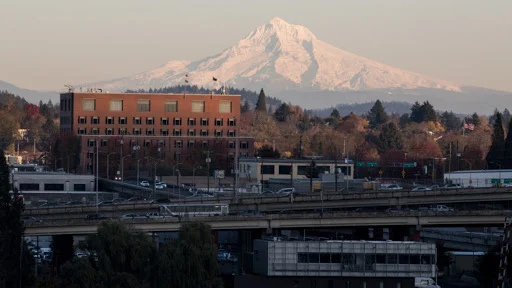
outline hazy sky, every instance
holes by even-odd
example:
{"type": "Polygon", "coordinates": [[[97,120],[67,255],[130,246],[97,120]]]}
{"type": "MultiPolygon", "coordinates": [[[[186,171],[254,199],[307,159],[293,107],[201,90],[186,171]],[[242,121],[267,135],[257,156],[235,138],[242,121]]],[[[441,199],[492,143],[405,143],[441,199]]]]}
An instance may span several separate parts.
{"type": "Polygon", "coordinates": [[[37,89],[63,89],[63,85],[91,82],[132,75],[161,65],[170,60],[195,60],[218,53],[232,45],[275,16],[282,18],[288,23],[305,25],[320,39],[350,52],[394,66],[458,83],[512,91],[512,0],[426,0],[422,1],[400,0],[309,0],[238,0],[234,1],[208,0],[89,0],[85,1],[63,0],[0,0],[0,79],[24,88],[37,89]]]}

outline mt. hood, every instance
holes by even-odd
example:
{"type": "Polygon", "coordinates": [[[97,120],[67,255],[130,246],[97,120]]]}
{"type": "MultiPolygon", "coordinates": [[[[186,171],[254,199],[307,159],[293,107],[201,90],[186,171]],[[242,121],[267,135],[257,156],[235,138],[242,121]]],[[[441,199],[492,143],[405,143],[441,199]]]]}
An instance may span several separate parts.
{"type": "Polygon", "coordinates": [[[155,88],[184,84],[186,74],[190,85],[217,88],[225,81],[228,86],[257,90],[263,88],[273,91],[297,90],[350,91],[396,88],[410,89],[421,88],[430,88],[456,92],[461,91],[461,87],[455,84],[399,69],[355,55],[330,45],[316,38],[312,32],[303,26],[290,24],[279,18],[273,18],[271,21],[259,27],[232,47],[217,55],[196,61],[171,61],[158,68],[128,77],[92,84],[88,84],[108,90],[118,91],[155,88]],[[213,77],[218,78],[218,82],[212,82],[213,77]]]}

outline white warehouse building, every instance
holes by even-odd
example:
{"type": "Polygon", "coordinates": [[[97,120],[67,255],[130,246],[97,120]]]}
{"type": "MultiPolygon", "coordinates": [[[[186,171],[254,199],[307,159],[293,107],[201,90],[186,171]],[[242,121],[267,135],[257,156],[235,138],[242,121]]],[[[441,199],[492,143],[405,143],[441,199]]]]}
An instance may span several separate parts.
{"type": "Polygon", "coordinates": [[[256,274],[268,276],[293,276],[316,277],[323,276],[373,278],[435,277],[436,268],[436,244],[417,242],[369,241],[276,241],[254,240],[254,248],[253,269],[256,274]]]}
{"type": "Polygon", "coordinates": [[[467,186],[478,187],[491,187],[496,186],[499,184],[512,184],[512,170],[508,169],[498,169],[496,170],[469,170],[449,172],[444,174],[445,179],[455,184],[459,184],[463,187],[469,187],[467,186]]]}

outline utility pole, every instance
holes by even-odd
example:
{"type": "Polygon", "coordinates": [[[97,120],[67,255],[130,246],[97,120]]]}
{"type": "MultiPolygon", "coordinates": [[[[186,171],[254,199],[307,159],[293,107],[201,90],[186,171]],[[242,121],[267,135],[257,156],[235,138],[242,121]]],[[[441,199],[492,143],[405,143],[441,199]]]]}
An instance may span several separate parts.
{"type": "Polygon", "coordinates": [[[450,142],[449,151],[449,158],[450,156],[449,160],[450,158],[449,163],[449,172],[451,172],[451,168],[452,154],[452,142],[450,142]]]}
{"type": "Polygon", "coordinates": [[[206,164],[207,162],[207,193],[211,192],[210,191],[210,164],[211,160],[210,155],[210,150],[208,150],[207,153],[206,164]]]}
{"type": "Polygon", "coordinates": [[[238,194],[238,175],[239,169],[238,165],[239,151],[239,128],[238,130],[239,125],[238,125],[236,117],[233,119],[235,120],[236,132],[236,141],[235,146],[236,144],[235,151],[235,161],[234,166],[235,178],[234,193],[235,203],[237,202],[238,194]]]}
{"type": "Polygon", "coordinates": [[[98,207],[99,201],[99,179],[99,172],[98,174],[99,168],[99,136],[95,143],[96,145],[96,166],[96,186],[95,184],[96,192],[96,213],[98,213],[99,209],[99,205],[98,207]]]}
{"type": "Polygon", "coordinates": [[[299,160],[302,159],[302,149],[303,151],[302,144],[302,135],[303,134],[299,135],[299,160]]]}
{"type": "Polygon", "coordinates": [[[338,187],[338,176],[337,159],[337,147],[335,147],[335,164],[334,170],[335,176],[335,193],[337,193],[338,187]]]}
{"type": "Polygon", "coordinates": [[[123,150],[123,139],[121,139],[120,142],[120,156],[121,162],[120,160],[121,170],[121,182],[124,183],[124,167],[123,150]]]}

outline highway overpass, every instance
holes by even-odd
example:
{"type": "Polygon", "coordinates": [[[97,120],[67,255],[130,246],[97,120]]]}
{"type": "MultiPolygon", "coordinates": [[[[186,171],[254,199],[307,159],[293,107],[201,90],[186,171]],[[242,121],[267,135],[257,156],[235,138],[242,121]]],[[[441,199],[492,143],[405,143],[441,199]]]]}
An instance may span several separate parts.
{"type": "MultiPolygon", "coordinates": [[[[414,226],[418,229],[422,227],[457,226],[502,226],[506,215],[510,214],[509,210],[504,211],[466,211],[447,213],[419,212],[395,214],[381,213],[327,213],[322,215],[311,213],[289,215],[233,216],[192,217],[153,219],[121,220],[116,219],[113,221],[123,221],[141,231],[148,232],[167,232],[178,231],[182,223],[198,221],[210,224],[213,230],[235,230],[262,229],[269,231],[276,229],[309,228],[350,227],[366,226],[371,227],[414,226]]],[[[51,220],[40,223],[26,223],[25,236],[32,236],[55,235],[65,234],[80,235],[91,234],[96,232],[99,221],[89,221],[82,219],[64,219],[51,220]]]]}
{"type": "MultiPolygon", "coordinates": [[[[502,209],[509,209],[508,204],[512,199],[512,188],[487,188],[483,189],[463,189],[414,192],[400,191],[377,191],[361,193],[341,194],[331,194],[319,195],[318,193],[301,195],[292,200],[288,197],[281,197],[249,194],[232,197],[221,196],[210,198],[171,200],[172,203],[229,203],[231,212],[239,212],[253,210],[264,212],[278,212],[284,210],[312,210],[320,208],[335,209],[352,209],[360,207],[386,207],[419,206],[434,204],[466,204],[475,205],[492,202],[500,204],[502,209]]],[[[26,209],[24,215],[47,219],[59,219],[64,215],[69,218],[85,218],[86,214],[96,213],[96,206],[61,206],[55,207],[26,209]]],[[[128,202],[112,206],[99,207],[99,212],[108,217],[114,217],[129,213],[145,213],[159,210],[159,204],[150,204],[146,202],[128,202]]]]}

